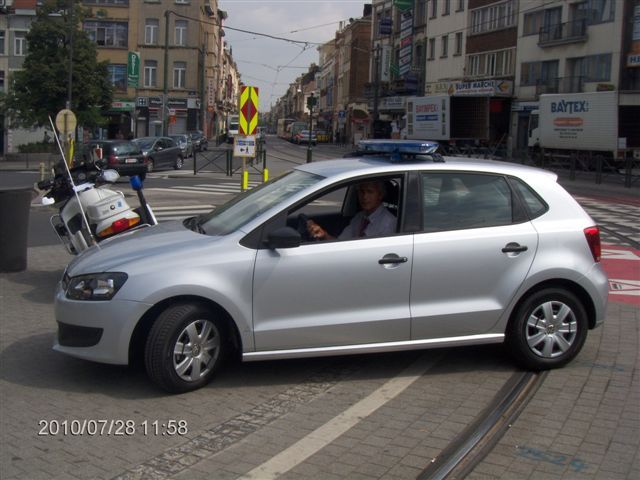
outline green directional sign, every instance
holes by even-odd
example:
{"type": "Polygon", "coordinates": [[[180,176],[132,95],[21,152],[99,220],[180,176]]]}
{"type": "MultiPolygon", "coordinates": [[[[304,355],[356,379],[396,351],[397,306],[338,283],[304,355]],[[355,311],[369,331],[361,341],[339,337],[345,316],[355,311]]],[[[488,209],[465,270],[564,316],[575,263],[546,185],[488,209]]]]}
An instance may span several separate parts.
{"type": "Polygon", "coordinates": [[[127,78],[127,82],[129,87],[138,88],[139,84],[140,70],[140,52],[128,52],[127,78]]]}
{"type": "Polygon", "coordinates": [[[399,10],[404,11],[411,9],[414,7],[414,0],[394,0],[394,4],[399,10]]]}

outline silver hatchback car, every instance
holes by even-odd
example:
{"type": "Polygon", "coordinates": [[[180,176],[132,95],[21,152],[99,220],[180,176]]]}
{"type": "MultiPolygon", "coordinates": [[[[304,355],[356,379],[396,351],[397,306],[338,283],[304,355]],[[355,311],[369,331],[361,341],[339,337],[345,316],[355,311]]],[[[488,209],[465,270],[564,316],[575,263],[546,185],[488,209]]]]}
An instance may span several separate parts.
{"type": "Polygon", "coordinates": [[[505,342],[517,362],[529,369],[559,368],[579,354],[589,330],[604,321],[609,286],[600,261],[600,230],[550,172],[507,163],[447,157],[434,153],[437,143],[408,141],[363,141],[352,158],[304,164],[202,216],[162,224],[115,237],[89,249],[70,263],[56,292],[55,311],[59,334],[54,349],[79,358],[114,364],[127,364],[137,356],[143,358],[150,378],[166,391],[183,392],[205,386],[225,356],[234,351],[245,361],[402,350],[505,342]],[[363,184],[376,185],[377,214],[384,216],[386,229],[367,228],[355,235],[354,221],[366,213],[363,184]],[[322,225],[323,241],[313,237],[311,225],[322,225]]]}

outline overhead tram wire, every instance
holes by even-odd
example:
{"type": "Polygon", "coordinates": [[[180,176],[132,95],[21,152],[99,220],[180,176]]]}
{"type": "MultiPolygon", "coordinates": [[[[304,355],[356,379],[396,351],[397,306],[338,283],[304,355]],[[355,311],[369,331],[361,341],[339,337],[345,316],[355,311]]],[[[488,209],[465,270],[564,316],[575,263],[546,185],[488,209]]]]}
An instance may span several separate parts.
{"type": "MultiPolygon", "coordinates": [[[[248,34],[251,35],[261,36],[273,39],[287,42],[295,44],[299,44],[309,46],[321,46],[332,40],[330,40],[323,42],[315,42],[300,40],[296,40],[275,35],[236,28],[221,24],[217,22],[210,22],[206,21],[170,10],[168,11],[177,17],[208,25],[217,26],[221,28],[248,34]]],[[[557,0],[548,0],[548,1],[539,5],[517,12],[518,15],[538,10],[542,10],[545,6],[557,3],[557,0]]],[[[473,26],[469,26],[445,32],[439,33],[439,36],[472,30],[473,26]]],[[[480,25],[486,24],[491,22],[493,20],[488,20],[480,25]]],[[[344,46],[352,46],[352,44],[344,44],[344,46]]],[[[333,23],[340,23],[338,22],[330,22],[333,23]]],[[[294,31],[290,33],[297,32],[298,31],[294,31]]],[[[380,40],[379,38],[373,40],[380,40]]]]}

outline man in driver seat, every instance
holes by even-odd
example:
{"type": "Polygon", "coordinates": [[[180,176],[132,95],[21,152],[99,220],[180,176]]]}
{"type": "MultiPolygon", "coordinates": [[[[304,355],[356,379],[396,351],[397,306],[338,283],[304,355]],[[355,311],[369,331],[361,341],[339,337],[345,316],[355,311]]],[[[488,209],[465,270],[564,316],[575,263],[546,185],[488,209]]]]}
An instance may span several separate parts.
{"type": "MultiPolygon", "coordinates": [[[[338,240],[346,240],[364,237],[376,237],[388,235],[395,231],[397,219],[382,203],[385,195],[385,187],[383,182],[379,181],[370,181],[361,183],[357,186],[358,198],[361,209],[352,219],[351,221],[338,237],[338,240]]],[[[312,238],[320,240],[333,240],[335,238],[313,220],[308,220],[307,225],[307,230],[312,238]]]]}

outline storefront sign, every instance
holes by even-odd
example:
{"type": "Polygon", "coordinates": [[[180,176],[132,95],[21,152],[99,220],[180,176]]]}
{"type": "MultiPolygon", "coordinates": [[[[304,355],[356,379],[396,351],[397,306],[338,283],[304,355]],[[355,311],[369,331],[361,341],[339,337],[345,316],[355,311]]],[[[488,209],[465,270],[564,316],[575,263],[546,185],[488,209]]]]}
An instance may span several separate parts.
{"type": "Polygon", "coordinates": [[[381,65],[380,80],[383,82],[389,82],[391,78],[390,76],[391,56],[391,45],[383,45],[381,49],[381,65]]]}
{"type": "Polygon", "coordinates": [[[139,84],[140,68],[140,52],[128,52],[127,78],[127,83],[129,87],[138,88],[139,84]]]}
{"type": "Polygon", "coordinates": [[[631,54],[633,55],[628,55],[627,60],[627,67],[640,67],[640,54],[631,54]]]}
{"type": "Polygon", "coordinates": [[[133,111],[135,108],[135,102],[126,100],[127,101],[118,100],[114,100],[112,103],[111,110],[118,111],[133,111]]]}
{"type": "MultiPolygon", "coordinates": [[[[402,46],[407,46],[410,48],[402,48],[400,52],[399,65],[399,73],[402,77],[411,71],[412,57],[413,28],[413,1],[404,3],[409,7],[401,13],[401,22],[400,41],[402,46]]],[[[398,8],[403,9],[399,5],[398,8]]]]}
{"type": "Polygon", "coordinates": [[[395,96],[393,97],[385,97],[380,100],[379,105],[379,110],[383,110],[387,111],[392,110],[404,111],[406,105],[406,101],[407,97],[403,96],[395,96]]]}
{"type": "Polygon", "coordinates": [[[392,18],[390,17],[382,17],[380,18],[379,27],[379,34],[382,35],[390,35],[392,32],[392,18]]]}
{"type": "Polygon", "coordinates": [[[425,91],[426,95],[439,95],[444,94],[458,96],[468,95],[497,96],[511,96],[513,93],[513,81],[509,80],[480,80],[482,81],[462,82],[442,82],[427,84],[425,91]]]}
{"type": "Polygon", "coordinates": [[[514,101],[511,106],[511,111],[516,112],[528,112],[539,109],[539,102],[522,102],[514,101]]]}

